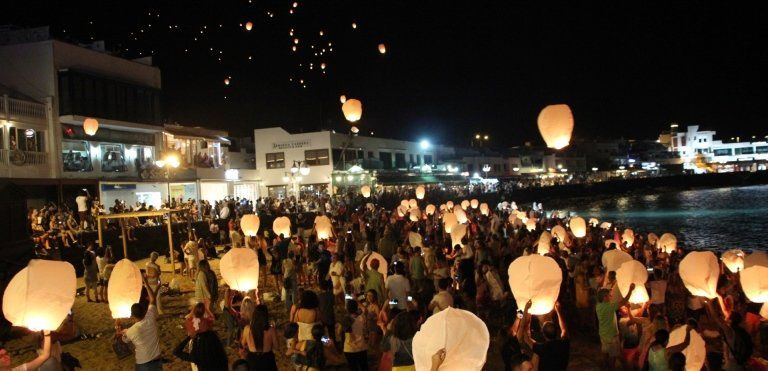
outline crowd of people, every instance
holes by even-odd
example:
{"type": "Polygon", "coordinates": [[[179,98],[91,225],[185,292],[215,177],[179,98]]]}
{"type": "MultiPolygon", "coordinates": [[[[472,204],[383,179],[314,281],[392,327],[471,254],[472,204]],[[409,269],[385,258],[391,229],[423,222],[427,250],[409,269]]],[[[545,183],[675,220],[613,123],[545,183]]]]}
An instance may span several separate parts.
{"type": "MultiPolygon", "coordinates": [[[[517,212],[506,202],[487,212],[466,206],[468,234],[455,244],[443,226],[440,210],[411,219],[411,213],[400,213],[391,205],[412,197],[410,189],[381,191],[369,200],[351,192],[331,197],[247,200],[235,199],[184,205],[197,220],[228,220],[226,230],[211,222],[210,241],[192,237],[178,245],[184,256],[183,272],[194,281],[194,303],[184,321],[187,337],[172,352],[202,370],[226,369],[228,363],[234,370],[277,370],[276,353],[282,352],[296,370],[320,370],[340,365],[352,370],[414,370],[413,338],[426,319],[449,307],[467,309],[482,319],[495,337],[501,359],[487,360],[508,370],[562,370],[569,367],[572,337],[600,348],[603,370],[686,370],[685,350],[694,332],[706,341],[706,370],[743,370],[766,365],[761,357],[768,354],[768,327],[759,313],[761,304],[749,302],[741,290],[738,275],[721,268],[716,299],[692,296],[681,280],[677,267],[687,252],[681,244],[672,252],[662,251],[639,230],[630,244],[620,243],[623,226],[589,227],[585,237],[554,238],[546,255],[559,265],[563,280],[552,313],[531,316],[528,305],[519,307],[508,283],[508,266],[518,257],[536,254],[541,234],[558,226],[568,226],[569,216],[545,211],[539,203],[525,211],[526,218],[535,221],[535,227],[514,221],[517,212]],[[209,260],[236,247],[256,250],[260,265],[259,289],[245,293],[231,290],[210,267],[209,260]],[[602,255],[613,249],[623,250],[648,268],[650,278],[646,286],[651,298],[643,304],[628,303],[632,290],[622,295],[617,284],[616,272],[604,268],[602,255]],[[240,226],[240,217],[255,212],[261,215],[292,215],[291,235],[274,235],[270,225],[262,225],[257,236],[246,236],[240,226]],[[327,215],[334,225],[332,237],[318,240],[316,220],[327,215]],[[684,342],[670,346],[670,331],[685,325],[684,342]],[[227,346],[236,348],[241,358],[232,362],[223,350],[227,346]],[[213,321],[224,321],[224,333],[213,331],[213,321]],[[316,211],[315,219],[305,215],[303,211],[316,211]],[[267,304],[277,301],[283,305],[270,309],[267,304]]],[[[122,340],[134,345],[137,369],[162,369],[156,322],[161,311],[155,303],[162,302],[160,272],[155,252],[146,267],[145,296],[130,310],[136,323],[127,329],[117,328],[122,340]]],[[[89,246],[84,262],[87,300],[102,301],[112,262],[107,251],[89,246]]],[[[61,210],[44,210],[30,215],[33,231],[38,220],[74,219],[74,215],[61,210]]],[[[440,189],[433,189],[418,206],[423,211],[428,200],[439,204],[440,189]]],[[[437,369],[449,350],[442,350],[433,355],[432,369],[437,369]]],[[[57,238],[70,242],[77,239],[77,233],[62,232],[57,238]]]]}

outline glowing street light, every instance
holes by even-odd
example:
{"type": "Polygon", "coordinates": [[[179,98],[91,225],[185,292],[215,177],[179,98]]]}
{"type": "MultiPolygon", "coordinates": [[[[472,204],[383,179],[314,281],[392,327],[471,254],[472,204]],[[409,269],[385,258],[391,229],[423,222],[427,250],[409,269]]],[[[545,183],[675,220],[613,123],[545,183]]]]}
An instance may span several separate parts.
{"type": "Polygon", "coordinates": [[[431,143],[427,140],[426,139],[422,139],[419,144],[419,145],[422,150],[426,150],[430,148],[431,147],[431,143]]]}

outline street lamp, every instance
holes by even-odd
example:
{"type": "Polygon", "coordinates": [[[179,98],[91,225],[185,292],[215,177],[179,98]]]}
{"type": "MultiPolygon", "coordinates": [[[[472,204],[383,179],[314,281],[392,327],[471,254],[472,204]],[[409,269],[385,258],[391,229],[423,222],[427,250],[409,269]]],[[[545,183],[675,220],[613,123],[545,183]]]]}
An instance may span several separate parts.
{"type": "Polygon", "coordinates": [[[486,179],[488,177],[488,173],[491,169],[490,165],[488,164],[484,164],[482,168],[482,170],[485,174],[486,179]]]}

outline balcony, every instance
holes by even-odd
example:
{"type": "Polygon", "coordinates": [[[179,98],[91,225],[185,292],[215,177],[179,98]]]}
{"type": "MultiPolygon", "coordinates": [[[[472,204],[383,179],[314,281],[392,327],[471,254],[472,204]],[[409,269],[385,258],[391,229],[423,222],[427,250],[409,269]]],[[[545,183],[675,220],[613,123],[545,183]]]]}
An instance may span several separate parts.
{"type": "Polygon", "coordinates": [[[8,121],[33,122],[37,122],[42,123],[46,122],[47,117],[46,106],[45,104],[23,100],[12,98],[7,95],[0,96],[0,117],[8,121]]]}

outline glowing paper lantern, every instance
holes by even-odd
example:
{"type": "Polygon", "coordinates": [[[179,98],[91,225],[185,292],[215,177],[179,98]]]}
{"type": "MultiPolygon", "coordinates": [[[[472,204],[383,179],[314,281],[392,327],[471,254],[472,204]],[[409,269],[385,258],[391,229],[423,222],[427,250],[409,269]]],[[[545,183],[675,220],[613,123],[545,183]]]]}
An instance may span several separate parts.
{"type": "Polygon", "coordinates": [[[452,229],[450,233],[451,237],[451,247],[458,245],[463,247],[462,240],[467,234],[467,226],[463,224],[456,224],[452,229]]]}
{"type": "Polygon", "coordinates": [[[362,104],[359,100],[355,99],[348,99],[343,103],[342,107],[342,111],[346,119],[350,122],[356,122],[360,120],[362,115],[362,104]]]}
{"type": "Polygon", "coordinates": [[[703,296],[711,299],[717,297],[716,289],[720,271],[717,258],[711,251],[694,251],[685,256],[679,264],[679,273],[685,286],[693,296],[703,296]]]}
{"type": "Polygon", "coordinates": [[[598,226],[599,222],[599,220],[595,218],[590,218],[589,221],[590,226],[594,228],[598,226]]]}
{"type": "Polygon", "coordinates": [[[604,245],[606,249],[610,248],[612,243],[614,246],[615,247],[620,247],[620,243],[617,241],[613,239],[609,239],[604,241],[604,245]]]}
{"type": "Polygon", "coordinates": [[[284,216],[276,218],[273,222],[273,230],[276,236],[284,235],[282,236],[288,238],[291,236],[291,220],[287,217],[284,216]]]}
{"type": "Polygon", "coordinates": [[[665,233],[658,239],[658,247],[662,252],[669,253],[674,252],[677,248],[677,239],[673,234],[669,233],[665,233]]]}
{"type": "Polygon", "coordinates": [[[621,238],[623,243],[628,247],[631,246],[634,242],[634,234],[633,230],[629,229],[625,229],[623,233],[621,238]]]}
{"type": "Polygon", "coordinates": [[[460,204],[462,210],[467,210],[467,209],[470,205],[470,201],[466,200],[463,200],[460,204]]]}
{"type": "Polygon", "coordinates": [[[402,201],[401,199],[400,206],[407,208],[409,208],[409,200],[405,199],[403,199],[402,201]]]}
{"type": "Polygon", "coordinates": [[[446,213],[443,217],[443,228],[446,233],[451,233],[453,227],[458,224],[457,218],[455,214],[453,213],[446,213]]]}
{"type": "Polygon", "coordinates": [[[632,261],[633,259],[630,255],[623,251],[616,249],[604,252],[601,260],[603,265],[609,273],[611,271],[616,271],[622,264],[628,261],[632,261]]]}
{"type": "Polygon", "coordinates": [[[224,80],[224,84],[228,86],[229,84],[230,86],[230,80],[229,78],[225,78],[224,80]]]}
{"type": "Polygon", "coordinates": [[[490,340],[488,328],[482,320],[469,311],[449,307],[436,314],[430,316],[413,338],[412,346],[414,363],[416,371],[430,371],[432,362],[432,355],[441,349],[445,349],[445,358],[440,366],[441,371],[481,371],[486,361],[490,340]]]}
{"type": "Polygon", "coordinates": [[[479,201],[476,199],[472,199],[470,202],[470,207],[474,209],[477,209],[479,206],[479,201]]]}
{"type": "Polygon", "coordinates": [[[584,219],[580,217],[571,218],[569,223],[571,231],[576,238],[583,238],[586,234],[586,223],[584,219]]]}
{"type": "Polygon", "coordinates": [[[548,105],[541,111],[538,117],[538,127],[541,134],[548,147],[556,149],[560,149],[569,145],[570,140],[574,125],[574,119],[571,110],[567,104],[558,104],[556,105],[548,105]]]}
{"type": "Polygon", "coordinates": [[[737,249],[733,249],[727,251],[722,254],[721,259],[726,267],[733,273],[741,272],[744,268],[744,251],[737,249]]]}
{"type": "Polygon", "coordinates": [[[240,226],[243,232],[247,236],[254,236],[258,235],[260,224],[260,220],[258,216],[254,214],[247,214],[242,217],[240,221],[240,226]]]}
{"type": "Polygon", "coordinates": [[[754,265],[740,271],[740,281],[742,289],[749,300],[756,303],[764,303],[768,302],[768,278],[768,266],[754,265]]]}
{"type": "Polygon", "coordinates": [[[757,265],[759,265],[768,267],[768,255],[765,251],[761,251],[757,250],[759,251],[754,251],[750,254],[744,257],[744,269],[757,265]]]}
{"type": "Polygon", "coordinates": [[[379,44],[378,45],[378,50],[381,55],[382,53],[382,55],[386,53],[386,48],[385,44],[381,43],[379,44]]]}
{"type": "Polygon", "coordinates": [[[326,216],[321,216],[320,219],[316,219],[315,230],[316,228],[317,238],[320,240],[324,240],[330,238],[332,235],[332,229],[333,229],[331,220],[326,216]]]}
{"type": "Polygon", "coordinates": [[[558,265],[552,258],[535,254],[516,258],[508,267],[509,285],[517,303],[518,308],[524,308],[529,299],[533,302],[529,312],[534,315],[542,315],[551,312],[557,299],[562,279],[562,273],[558,265]]]}
{"type": "Polygon", "coordinates": [[[95,135],[98,130],[99,126],[99,124],[97,120],[93,118],[86,118],[83,123],[83,129],[86,135],[92,136],[95,135]]]}
{"type": "Polygon", "coordinates": [[[525,223],[526,229],[531,232],[536,230],[536,221],[533,219],[528,219],[525,223]]]}
{"type": "Polygon", "coordinates": [[[415,191],[416,197],[416,198],[420,200],[424,198],[425,194],[425,187],[421,185],[417,187],[415,191]]]}
{"type": "MultiPolygon", "coordinates": [[[[690,334],[689,345],[681,351],[685,357],[686,363],[685,367],[687,371],[697,371],[701,370],[706,359],[706,343],[696,330],[694,328],[690,334]]],[[[667,349],[683,343],[686,336],[688,325],[683,325],[671,331],[669,335],[669,339],[667,349]]]]}
{"type": "Polygon", "coordinates": [[[396,208],[397,213],[398,217],[404,217],[405,215],[408,211],[408,207],[406,206],[401,205],[396,208]]]}
{"type": "Polygon", "coordinates": [[[611,228],[612,224],[609,222],[603,222],[600,224],[600,228],[606,230],[611,228]]]}
{"type": "Polygon", "coordinates": [[[454,202],[452,201],[447,201],[445,205],[448,210],[453,210],[454,206],[454,202]]]}
{"type": "Polygon", "coordinates": [[[481,214],[485,216],[488,216],[490,211],[489,207],[487,203],[481,203],[479,207],[480,209],[481,214]]]}
{"type": "Polygon", "coordinates": [[[562,242],[568,239],[567,232],[564,227],[560,225],[556,225],[556,226],[552,228],[551,232],[552,236],[553,236],[558,239],[559,242],[562,242]]]}
{"type": "Polygon", "coordinates": [[[510,224],[514,224],[517,219],[518,221],[518,219],[515,213],[510,213],[510,215],[508,217],[508,221],[510,224]]]}
{"type": "Polygon", "coordinates": [[[460,208],[458,208],[454,210],[454,216],[455,214],[458,222],[458,223],[462,224],[466,224],[468,222],[468,218],[466,212],[460,208]]]}
{"type": "Polygon", "coordinates": [[[619,288],[622,297],[625,297],[629,291],[630,285],[634,283],[635,287],[628,301],[633,304],[639,304],[647,302],[649,298],[645,285],[648,277],[648,273],[645,266],[638,261],[634,260],[623,262],[616,271],[616,282],[619,288]]]}
{"type": "Polygon", "coordinates": [[[137,265],[128,259],[121,259],[114,267],[109,280],[108,289],[109,307],[113,318],[129,318],[131,315],[131,306],[139,302],[143,284],[142,275],[137,265]]]}
{"type": "Polygon", "coordinates": [[[15,326],[25,327],[32,331],[47,330],[53,331],[59,328],[73,306],[76,292],[76,276],[74,267],[67,262],[32,259],[27,266],[14,275],[4,291],[2,307],[4,316],[15,326]]]}
{"type": "Polygon", "coordinates": [[[232,248],[220,259],[220,270],[222,278],[229,286],[231,289],[239,291],[246,292],[257,288],[259,279],[259,265],[257,253],[253,250],[248,248],[232,248]]]}
{"type": "Polygon", "coordinates": [[[427,204],[426,210],[425,208],[426,214],[430,216],[434,214],[436,210],[436,208],[433,204],[429,204],[428,206],[427,204]]]}
{"type": "Polygon", "coordinates": [[[366,185],[363,185],[361,188],[361,193],[363,197],[368,198],[371,196],[371,190],[370,186],[366,185]]]}
{"type": "Polygon", "coordinates": [[[411,247],[423,247],[423,242],[422,244],[423,239],[421,235],[419,233],[413,232],[409,232],[409,236],[408,234],[409,239],[408,240],[411,247]]]}
{"type": "Polygon", "coordinates": [[[411,209],[418,209],[418,201],[415,199],[410,199],[408,203],[408,208],[411,209]]]}
{"type": "Polygon", "coordinates": [[[549,231],[544,231],[540,236],[537,245],[537,254],[542,255],[548,254],[551,249],[551,244],[552,236],[549,231]]]}
{"type": "Polygon", "coordinates": [[[761,306],[760,314],[763,318],[768,319],[768,303],[764,303],[762,307],[761,306]]]}
{"type": "Polygon", "coordinates": [[[363,263],[365,263],[368,269],[372,269],[371,263],[375,260],[379,260],[379,266],[377,271],[382,274],[386,282],[387,274],[387,270],[388,264],[386,259],[382,255],[377,252],[372,252],[367,255],[367,259],[363,258],[360,262],[360,269],[363,271],[364,267],[363,263]]]}
{"type": "Polygon", "coordinates": [[[247,23],[246,21],[245,28],[247,31],[251,31],[253,27],[253,23],[249,21],[247,23]]]}
{"type": "Polygon", "coordinates": [[[412,222],[416,222],[420,220],[421,216],[421,212],[420,209],[416,208],[414,208],[410,210],[409,215],[410,213],[409,217],[412,222]]]}

